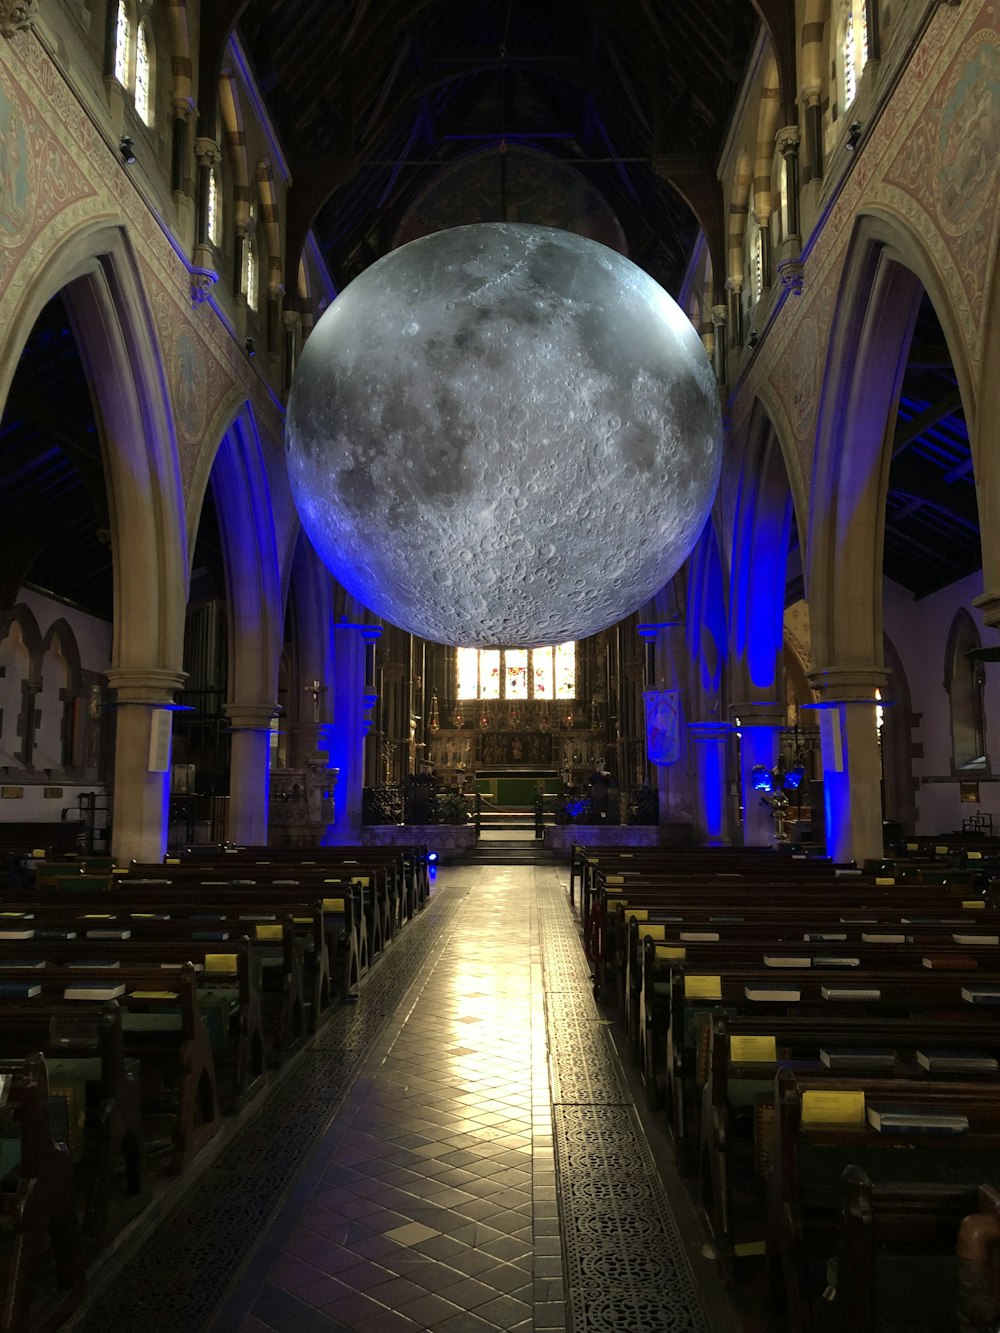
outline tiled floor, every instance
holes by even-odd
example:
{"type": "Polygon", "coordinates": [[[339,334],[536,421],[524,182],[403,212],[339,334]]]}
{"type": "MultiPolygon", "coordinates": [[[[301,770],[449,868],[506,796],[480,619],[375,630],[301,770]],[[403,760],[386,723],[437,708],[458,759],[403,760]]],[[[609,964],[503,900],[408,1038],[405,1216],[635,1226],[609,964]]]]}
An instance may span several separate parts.
{"type": "Polygon", "coordinates": [[[566,1327],[537,919],[526,885],[531,870],[494,867],[471,872],[476,882],[457,915],[449,942],[383,1039],[314,1156],[315,1189],[286,1210],[270,1239],[267,1273],[242,1328],[252,1330],[297,1328],[308,1310],[327,1315],[301,1324],[302,1328],[348,1328],[364,1333],[433,1329],[439,1333],[476,1333],[480,1330],[560,1330],[566,1327]]]}
{"type": "Polygon", "coordinates": [[[733,1323],[716,1309],[711,1272],[700,1288],[713,1307],[707,1316],[694,1281],[700,1245],[690,1214],[675,1221],[602,1014],[594,1002],[563,866],[466,866],[444,867],[433,899],[366,978],[358,1005],[339,1009],[256,1105],[199,1158],[199,1169],[94,1280],[91,1298],[71,1326],[76,1333],[344,1333],[572,1330],[579,1333],[732,1333],[733,1323]]]}

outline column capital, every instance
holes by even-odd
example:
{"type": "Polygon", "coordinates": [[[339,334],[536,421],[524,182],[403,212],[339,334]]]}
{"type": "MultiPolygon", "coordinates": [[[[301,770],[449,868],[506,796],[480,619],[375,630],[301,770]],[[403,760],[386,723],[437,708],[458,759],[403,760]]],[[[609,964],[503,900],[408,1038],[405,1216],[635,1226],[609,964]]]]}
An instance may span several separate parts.
{"type": "Polygon", "coordinates": [[[728,311],[724,305],[712,306],[711,313],[712,324],[717,328],[724,327],[727,322],[728,311]]]}
{"type": "Polygon", "coordinates": [[[787,712],[785,704],[780,701],[748,701],[731,704],[729,710],[733,722],[741,728],[754,726],[774,728],[787,726],[787,712]]]}
{"type": "Polygon", "coordinates": [[[0,0],[0,35],[11,39],[18,31],[27,30],[33,26],[37,16],[37,0],[0,0]]]}
{"type": "Polygon", "coordinates": [[[382,626],[347,621],[346,617],[342,617],[340,621],[335,622],[334,630],[357,630],[366,644],[375,643],[381,638],[383,631],[382,626]]]}
{"type": "Polygon", "coordinates": [[[889,677],[888,668],[875,666],[866,667],[834,666],[817,669],[807,675],[811,687],[821,694],[821,703],[856,703],[874,704],[876,689],[882,690],[886,687],[889,677]]]}
{"type": "Polygon", "coordinates": [[[796,124],[782,127],[778,129],[775,140],[776,146],[784,157],[797,152],[801,142],[800,127],[796,124]]]}
{"type": "Polygon", "coordinates": [[[223,705],[223,711],[230,723],[231,730],[269,730],[271,721],[279,712],[278,704],[265,702],[253,703],[234,702],[223,705]]]}
{"type": "Polygon", "coordinates": [[[637,636],[646,643],[655,643],[661,630],[672,628],[682,624],[681,618],[677,616],[669,620],[661,622],[650,622],[642,623],[637,626],[637,636]]]}
{"type": "Polygon", "coordinates": [[[973,599],[972,604],[981,611],[985,624],[993,628],[1000,628],[1000,591],[989,591],[973,599]]]}
{"type": "Polygon", "coordinates": [[[215,139],[204,137],[197,137],[193,144],[196,160],[199,166],[211,167],[221,160],[221,151],[215,139]]]}
{"type": "Polygon", "coordinates": [[[173,695],[184,686],[187,676],[186,672],[160,668],[123,668],[110,668],[106,675],[108,685],[116,692],[118,704],[137,704],[159,707],[173,703],[173,695]]]}
{"type": "Polygon", "coordinates": [[[794,295],[801,295],[804,282],[804,265],[800,259],[789,258],[778,263],[776,269],[783,288],[794,295]]]}

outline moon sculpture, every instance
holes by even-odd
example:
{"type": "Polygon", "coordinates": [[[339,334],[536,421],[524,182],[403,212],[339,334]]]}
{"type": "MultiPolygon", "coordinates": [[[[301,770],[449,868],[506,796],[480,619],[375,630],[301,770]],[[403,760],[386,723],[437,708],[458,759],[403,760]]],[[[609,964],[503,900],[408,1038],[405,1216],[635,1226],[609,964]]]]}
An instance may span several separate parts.
{"type": "Polygon", "coordinates": [[[323,561],[347,591],[380,616],[432,642],[473,646],[534,646],[583,638],[619,620],[654,595],[687,557],[704,523],[718,483],[722,430],[716,382],[700,340],[680,309],[655,281],[623,256],[584,237],[540,226],[482,223],[441,232],[408,243],[379,260],[350,284],[318,322],[297,365],[287,413],[287,459],[292,490],[303,525],[323,561]]]}

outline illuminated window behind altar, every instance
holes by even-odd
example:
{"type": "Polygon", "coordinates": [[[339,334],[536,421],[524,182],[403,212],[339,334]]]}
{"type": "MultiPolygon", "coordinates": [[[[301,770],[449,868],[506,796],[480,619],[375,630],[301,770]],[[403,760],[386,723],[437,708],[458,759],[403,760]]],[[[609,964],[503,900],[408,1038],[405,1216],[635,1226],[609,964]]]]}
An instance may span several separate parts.
{"type": "Polygon", "coordinates": [[[529,700],[563,700],[576,698],[576,643],[570,642],[559,645],[527,649],[489,649],[457,648],[456,696],[459,700],[492,699],[529,700]]]}

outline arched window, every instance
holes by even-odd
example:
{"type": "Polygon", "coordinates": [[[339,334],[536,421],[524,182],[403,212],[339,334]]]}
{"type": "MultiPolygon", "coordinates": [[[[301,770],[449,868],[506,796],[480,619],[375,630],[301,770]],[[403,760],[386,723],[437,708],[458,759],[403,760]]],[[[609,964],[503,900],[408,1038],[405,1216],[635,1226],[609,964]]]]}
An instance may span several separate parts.
{"type": "Polygon", "coordinates": [[[844,13],[844,22],[840,53],[841,79],[841,91],[845,111],[854,103],[857,93],[858,81],[869,60],[868,0],[847,0],[844,13]]]}
{"type": "Polygon", "coordinates": [[[945,666],[945,687],[949,696],[953,766],[955,770],[986,769],[985,720],[983,702],[984,676],[982,661],[974,654],[981,646],[979,633],[969,613],[963,609],[956,614],[949,634],[945,666]]]}
{"type": "Polygon", "coordinates": [[[146,126],[151,126],[153,121],[152,73],[147,23],[143,21],[138,25],[137,34],[135,69],[134,94],[136,112],[146,126]]]}
{"type": "Polygon", "coordinates": [[[129,82],[129,53],[131,33],[131,28],[128,11],[125,0],[118,0],[115,36],[114,63],[114,76],[123,86],[127,87],[129,82]]]}
{"type": "Polygon", "coordinates": [[[219,246],[221,238],[221,208],[218,184],[218,175],[217,168],[213,167],[209,174],[207,210],[207,229],[209,242],[214,246],[219,246]]]}
{"type": "Polygon", "coordinates": [[[258,308],[259,296],[259,255],[256,238],[251,224],[251,230],[247,236],[244,251],[243,291],[249,309],[256,312],[258,308]]]}
{"type": "Polygon", "coordinates": [[[500,698],[526,700],[572,699],[576,697],[576,643],[570,642],[561,645],[526,649],[490,649],[458,648],[456,654],[456,696],[459,700],[492,699],[500,698]]]}
{"type": "Polygon", "coordinates": [[[857,88],[857,68],[855,54],[855,44],[854,21],[853,13],[849,12],[847,16],[842,48],[844,107],[849,107],[855,100],[857,88]]]}

